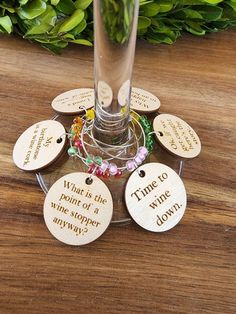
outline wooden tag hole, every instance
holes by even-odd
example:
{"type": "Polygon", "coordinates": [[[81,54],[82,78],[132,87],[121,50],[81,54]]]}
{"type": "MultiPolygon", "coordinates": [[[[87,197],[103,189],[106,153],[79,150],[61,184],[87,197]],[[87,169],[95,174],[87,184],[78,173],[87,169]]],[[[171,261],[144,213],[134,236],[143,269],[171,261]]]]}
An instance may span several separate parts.
{"type": "Polygon", "coordinates": [[[88,177],[85,181],[87,185],[91,185],[93,183],[93,179],[90,177],[88,177]]]}
{"type": "Polygon", "coordinates": [[[140,170],[139,173],[140,178],[141,177],[145,177],[146,174],[144,170],[140,170]]]}
{"type": "Polygon", "coordinates": [[[161,137],[165,135],[160,131],[157,132],[160,137],[161,135],[161,137]]]}
{"type": "Polygon", "coordinates": [[[62,137],[58,138],[56,142],[59,144],[62,142],[62,138],[60,138],[62,137]]]}

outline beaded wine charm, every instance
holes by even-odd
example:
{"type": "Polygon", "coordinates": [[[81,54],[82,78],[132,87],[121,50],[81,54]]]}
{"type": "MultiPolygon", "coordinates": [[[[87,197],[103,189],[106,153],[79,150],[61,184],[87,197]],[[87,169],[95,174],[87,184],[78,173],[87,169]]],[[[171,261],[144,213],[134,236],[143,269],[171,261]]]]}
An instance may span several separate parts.
{"type": "MultiPolygon", "coordinates": [[[[125,170],[131,172],[144,162],[148,155],[153,149],[154,142],[152,132],[153,131],[152,126],[146,116],[141,116],[132,110],[131,115],[131,122],[140,128],[143,139],[143,146],[138,147],[137,143],[138,139],[136,137],[137,152],[133,157],[125,158],[108,154],[112,158],[104,159],[100,156],[94,156],[85,149],[86,144],[84,137],[92,128],[92,124],[95,117],[95,113],[93,109],[88,109],[83,117],[78,116],[74,120],[69,132],[70,146],[67,153],[71,156],[77,157],[83,161],[88,167],[88,173],[94,174],[98,177],[108,178],[111,176],[120,177],[125,170]],[[124,165],[119,167],[117,165],[115,161],[116,160],[124,160],[124,165]]],[[[101,146],[106,144],[96,142],[96,148],[100,148],[104,154],[104,150],[101,146]]],[[[125,149],[129,146],[126,144],[118,148],[125,149]]],[[[91,136],[90,136],[95,143],[96,140],[91,136]]],[[[135,129],[131,132],[135,133],[135,129]]]]}

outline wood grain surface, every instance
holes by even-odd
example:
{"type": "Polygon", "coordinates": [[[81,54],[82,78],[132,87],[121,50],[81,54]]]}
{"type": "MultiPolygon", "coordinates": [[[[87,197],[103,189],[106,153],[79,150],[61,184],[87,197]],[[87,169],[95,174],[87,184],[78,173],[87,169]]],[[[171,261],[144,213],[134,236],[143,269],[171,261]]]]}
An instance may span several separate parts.
{"type": "Polygon", "coordinates": [[[186,35],[173,46],[152,46],[140,41],[137,46],[134,70],[134,85],[156,94],[161,100],[161,111],[177,115],[188,122],[197,132],[202,142],[202,151],[199,157],[186,163],[183,176],[188,195],[188,203],[185,215],[178,226],[166,233],[158,234],[145,231],[133,223],[123,227],[111,226],[100,239],[84,247],[67,246],[54,239],[46,228],[43,218],[44,195],[37,183],[34,175],[18,170],[12,161],[12,150],[17,137],[28,127],[34,123],[51,117],[53,113],[49,103],[55,96],[64,91],[80,87],[93,87],[93,49],[76,45],[64,51],[61,56],[55,56],[35,45],[16,37],[0,37],[0,108],[1,118],[0,183],[1,187],[0,202],[0,313],[190,313],[236,313],[236,256],[235,207],[236,169],[235,165],[236,145],[236,29],[222,33],[214,34],[202,38],[186,35]]]}

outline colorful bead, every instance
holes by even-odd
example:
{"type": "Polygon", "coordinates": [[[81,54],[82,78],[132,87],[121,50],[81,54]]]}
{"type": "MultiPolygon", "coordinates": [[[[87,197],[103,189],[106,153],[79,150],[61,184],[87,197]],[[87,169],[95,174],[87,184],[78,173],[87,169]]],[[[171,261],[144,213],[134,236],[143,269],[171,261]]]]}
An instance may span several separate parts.
{"type": "Polygon", "coordinates": [[[110,163],[109,167],[109,171],[111,175],[116,175],[118,168],[117,170],[117,165],[114,163],[110,163]]]}
{"type": "MultiPolygon", "coordinates": [[[[141,165],[143,161],[142,157],[141,157],[138,155],[136,155],[134,159],[134,160],[137,165],[141,165]]],[[[140,155],[143,156],[144,158],[144,155],[140,155]]]]}
{"type": "Polygon", "coordinates": [[[93,109],[88,109],[90,110],[87,110],[86,114],[86,118],[89,120],[93,120],[95,117],[95,113],[93,109]]]}
{"type": "Polygon", "coordinates": [[[147,140],[151,142],[154,142],[153,138],[154,137],[150,134],[147,135],[147,140]]]}
{"type": "Polygon", "coordinates": [[[95,174],[97,175],[95,176],[101,177],[103,174],[103,172],[99,166],[96,170],[95,174]]]}
{"type": "Polygon", "coordinates": [[[93,163],[89,166],[88,173],[91,174],[92,174],[95,168],[95,165],[93,163]]]}
{"type": "Polygon", "coordinates": [[[134,124],[135,122],[137,125],[137,121],[139,121],[140,117],[139,116],[136,112],[132,111],[131,112],[130,114],[133,119],[132,119],[134,124]]]}
{"type": "Polygon", "coordinates": [[[91,155],[87,156],[86,160],[86,164],[89,165],[93,164],[93,157],[94,156],[91,155]]]}
{"type": "Polygon", "coordinates": [[[100,167],[104,173],[108,168],[109,166],[109,162],[107,160],[103,160],[103,161],[100,167]]]}
{"type": "Polygon", "coordinates": [[[81,140],[75,140],[74,142],[74,146],[78,148],[78,149],[82,149],[83,148],[81,140]]]}
{"type": "Polygon", "coordinates": [[[153,146],[154,142],[153,138],[150,134],[149,136],[147,136],[146,142],[146,146],[149,152],[151,152],[153,150],[153,146]]]}
{"type": "Polygon", "coordinates": [[[76,155],[78,151],[76,147],[70,147],[68,150],[68,154],[71,156],[75,156],[76,155]]]}
{"type": "Polygon", "coordinates": [[[142,161],[143,162],[146,158],[146,156],[140,153],[137,154],[142,161]]]}
{"type": "Polygon", "coordinates": [[[102,161],[103,161],[101,157],[100,156],[96,156],[94,157],[94,161],[97,165],[101,166],[102,165],[102,161]]]}
{"type": "Polygon", "coordinates": [[[74,118],[73,123],[75,124],[79,124],[83,125],[83,121],[81,117],[80,116],[76,116],[78,117],[74,118]]]}
{"type": "Polygon", "coordinates": [[[144,115],[140,116],[140,120],[139,118],[140,123],[144,124],[148,122],[148,120],[146,116],[144,115]]]}
{"type": "Polygon", "coordinates": [[[73,143],[74,142],[80,139],[79,138],[77,135],[76,136],[75,134],[72,138],[73,143]]]}
{"type": "Polygon", "coordinates": [[[123,114],[124,115],[127,111],[127,106],[123,106],[120,111],[122,115],[123,114]]]}
{"type": "Polygon", "coordinates": [[[153,145],[154,143],[153,136],[154,135],[150,134],[153,130],[152,126],[148,119],[145,115],[141,116],[140,115],[139,121],[141,125],[146,136],[146,147],[149,153],[153,150],[153,145]]]}
{"type": "Polygon", "coordinates": [[[108,179],[110,176],[110,174],[108,170],[106,170],[103,174],[103,178],[108,179]]]}
{"type": "Polygon", "coordinates": [[[70,130],[70,133],[73,138],[76,134],[77,133],[73,130],[70,130]]]}
{"type": "Polygon", "coordinates": [[[152,131],[152,127],[148,125],[148,127],[147,125],[144,129],[145,134],[151,133],[152,131]]]}
{"type": "Polygon", "coordinates": [[[145,146],[141,146],[140,148],[139,146],[138,153],[139,154],[144,155],[146,157],[148,155],[148,151],[146,147],[145,146]]]}
{"type": "Polygon", "coordinates": [[[135,162],[132,160],[128,160],[126,163],[126,167],[129,172],[132,172],[136,167],[135,162]]]}
{"type": "Polygon", "coordinates": [[[81,129],[82,131],[82,126],[78,124],[73,124],[72,127],[71,127],[74,132],[79,133],[80,133],[81,129]]]}
{"type": "Polygon", "coordinates": [[[122,175],[122,171],[119,169],[118,169],[116,174],[115,177],[118,178],[122,175]]]}

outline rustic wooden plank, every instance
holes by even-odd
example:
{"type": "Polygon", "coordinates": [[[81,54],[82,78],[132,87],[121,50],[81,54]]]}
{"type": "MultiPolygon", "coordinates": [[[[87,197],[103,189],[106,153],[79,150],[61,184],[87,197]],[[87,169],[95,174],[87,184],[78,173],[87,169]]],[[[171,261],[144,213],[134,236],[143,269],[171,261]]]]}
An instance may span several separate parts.
{"type": "Polygon", "coordinates": [[[133,223],[123,227],[111,226],[99,240],[84,247],[76,248],[64,245],[51,237],[44,223],[42,213],[44,196],[32,174],[20,171],[13,165],[11,156],[14,143],[20,133],[33,123],[50,117],[54,114],[49,102],[61,92],[78,87],[93,87],[93,52],[91,48],[74,46],[69,48],[60,56],[53,55],[38,46],[14,37],[0,36],[0,101],[1,129],[0,176],[1,180],[0,209],[0,293],[1,313],[170,313],[236,313],[235,225],[236,189],[235,149],[236,131],[236,34],[235,29],[201,38],[187,35],[173,46],[151,46],[143,42],[138,42],[134,70],[134,86],[143,88],[157,95],[162,103],[161,112],[176,114],[185,120],[196,130],[202,141],[202,151],[199,157],[186,163],[183,176],[188,195],[188,203],[186,213],[180,224],[169,232],[158,234],[147,232],[133,223]]]}

